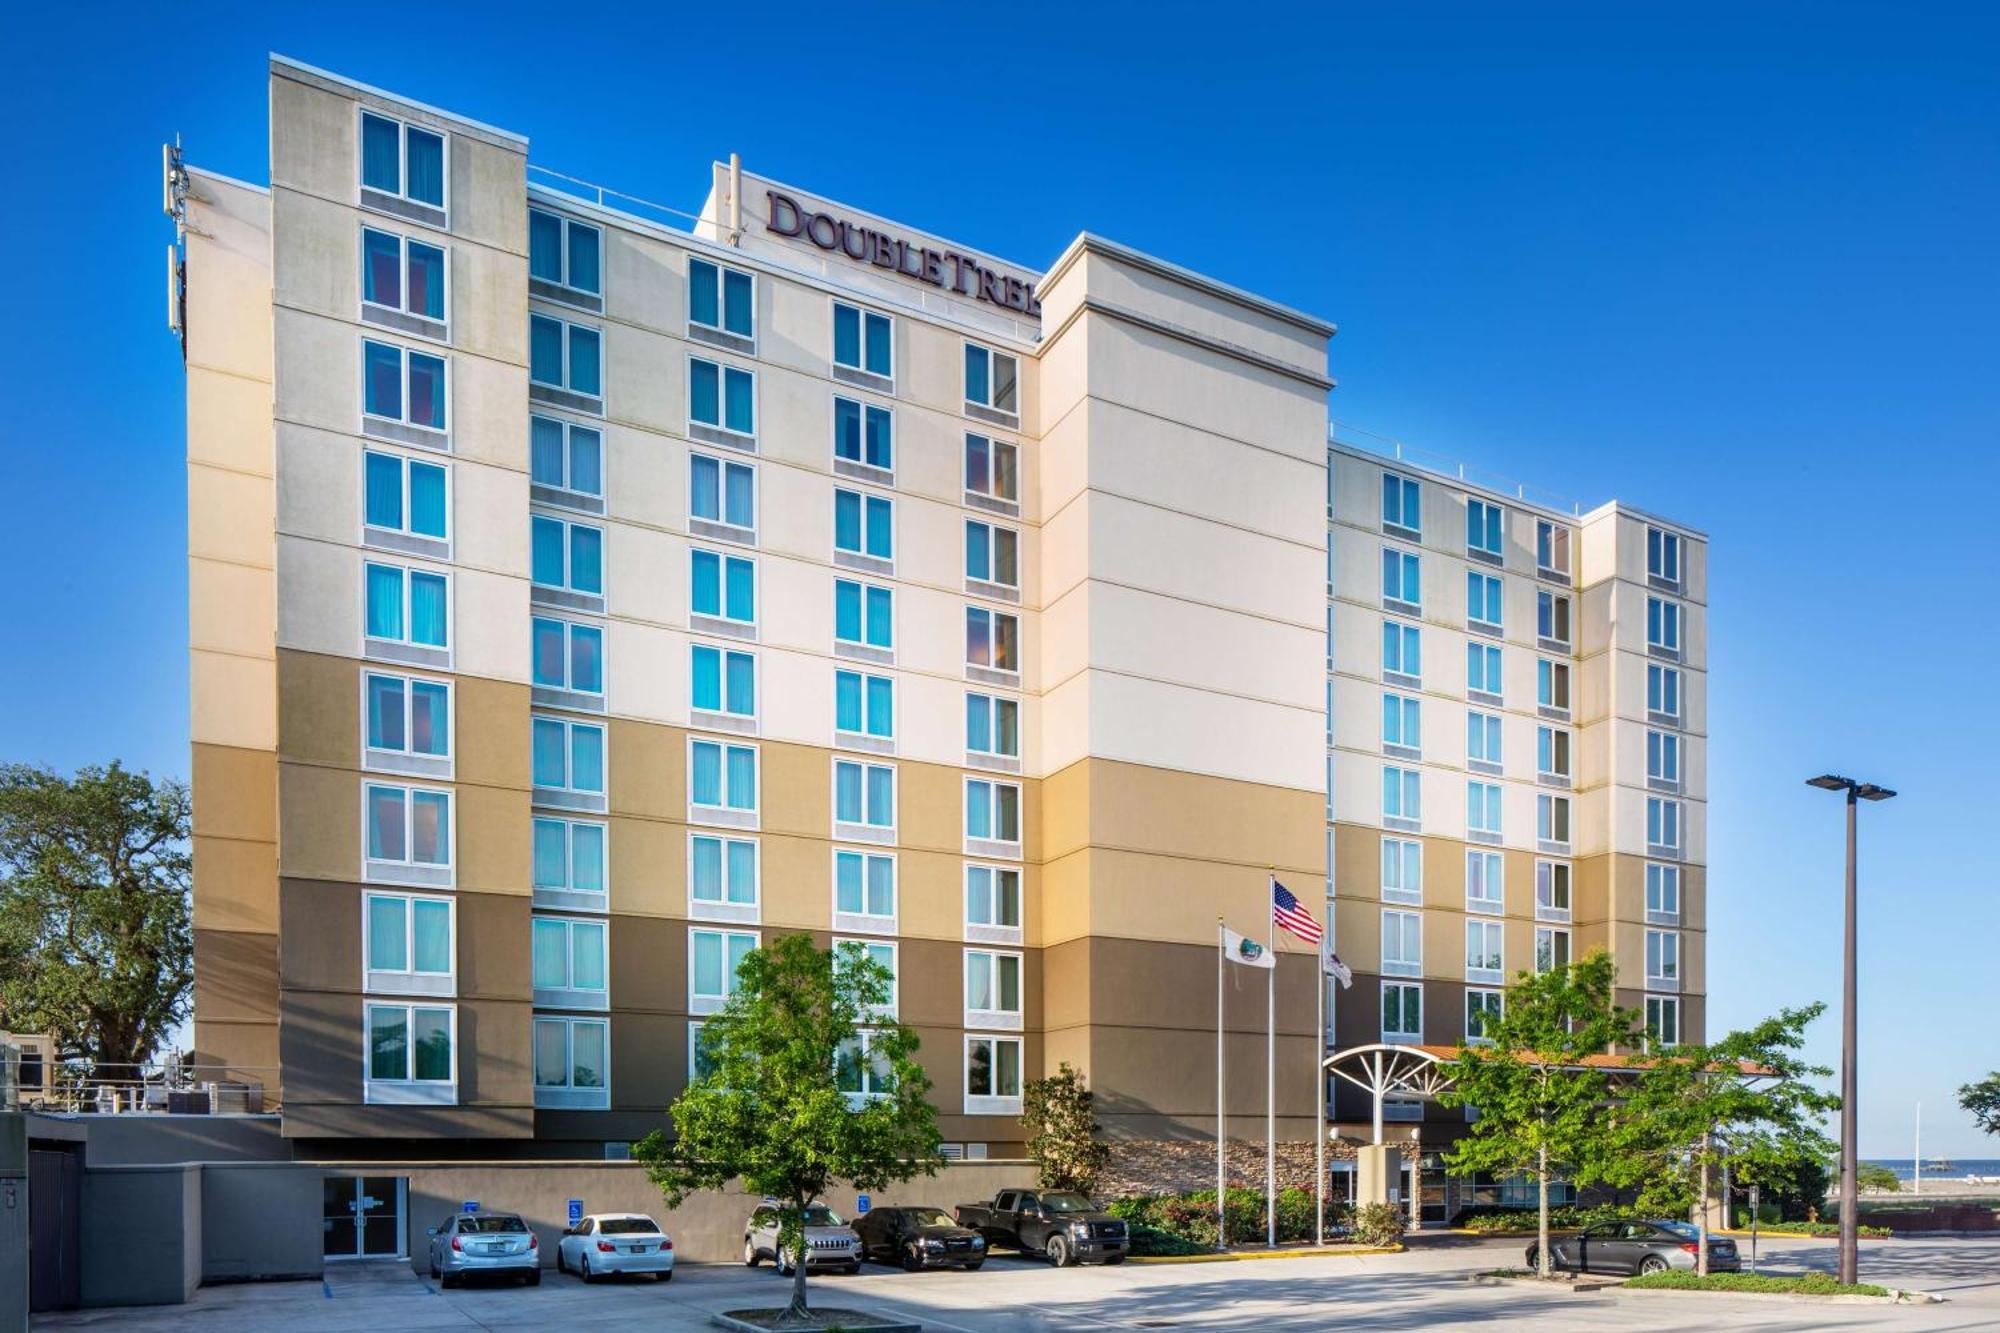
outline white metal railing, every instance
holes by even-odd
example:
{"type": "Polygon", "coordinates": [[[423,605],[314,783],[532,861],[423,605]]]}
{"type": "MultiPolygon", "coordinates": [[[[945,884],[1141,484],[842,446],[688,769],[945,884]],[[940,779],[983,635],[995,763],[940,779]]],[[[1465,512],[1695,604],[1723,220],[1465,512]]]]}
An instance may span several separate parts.
{"type": "Polygon", "coordinates": [[[193,1061],[172,1054],[163,1060],[136,1065],[69,1059],[34,1064],[25,1061],[15,1068],[17,1101],[25,1109],[67,1113],[129,1114],[170,1112],[253,1113],[275,1109],[279,1069],[193,1061]]]}

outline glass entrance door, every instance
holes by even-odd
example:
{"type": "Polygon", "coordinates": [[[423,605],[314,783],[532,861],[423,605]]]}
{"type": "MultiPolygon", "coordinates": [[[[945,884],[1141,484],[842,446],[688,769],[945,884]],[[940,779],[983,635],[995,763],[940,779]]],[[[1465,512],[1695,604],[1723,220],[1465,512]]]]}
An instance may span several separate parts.
{"type": "Polygon", "coordinates": [[[328,1177],[323,1180],[323,1256],[330,1259],[401,1256],[404,1230],[402,1223],[406,1181],[398,1177],[328,1177]]]}

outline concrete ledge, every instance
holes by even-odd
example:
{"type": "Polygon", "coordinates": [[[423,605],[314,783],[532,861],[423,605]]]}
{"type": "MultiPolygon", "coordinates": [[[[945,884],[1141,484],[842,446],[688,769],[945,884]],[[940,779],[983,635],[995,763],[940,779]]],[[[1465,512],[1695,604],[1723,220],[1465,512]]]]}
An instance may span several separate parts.
{"type": "Polygon", "coordinates": [[[1472,1285],[1487,1286],[1518,1285],[1530,1286],[1543,1291],[1566,1290],[1572,1294],[1590,1294],[1621,1286],[1623,1278],[1595,1277],[1584,1275],[1558,1274],[1546,1279],[1532,1274],[1520,1275],[1488,1272],[1468,1275],[1467,1281],[1472,1285]]]}
{"type": "Polygon", "coordinates": [[[1630,1296],[1651,1297],[1665,1297],[1730,1298],[1763,1302],[1879,1306],[1898,1304],[1927,1304],[1942,1303],[1945,1298],[1936,1294],[1890,1288],[1887,1296],[1853,1294],[1817,1295],[1802,1293],[1650,1288],[1627,1288],[1613,1283],[1630,1296]]]}
{"type": "Polygon", "coordinates": [[[1341,1246],[1215,1253],[1173,1256],[1129,1256],[1128,1262],[1136,1264],[1176,1264],[1293,1259],[1320,1257],[1359,1257],[1403,1253],[1406,1247],[1398,1245],[1385,1247],[1341,1246]]]}
{"type": "MultiPolygon", "coordinates": [[[[841,1330],[841,1333],[921,1333],[922,1324],[872,1314],[844,1307],[823,1307],[814,1309],[811,1314],[821,1328],[841,1330]]],[[[775,1317],[783,1313],[784,1306],[712,1313],[710,1317],[711,1325],[744,1333],[773,1333],[775,1317]],[[772,1322],[759,1322],[742,1316],[766,1315],[774,1317],[772,1322]]]]}

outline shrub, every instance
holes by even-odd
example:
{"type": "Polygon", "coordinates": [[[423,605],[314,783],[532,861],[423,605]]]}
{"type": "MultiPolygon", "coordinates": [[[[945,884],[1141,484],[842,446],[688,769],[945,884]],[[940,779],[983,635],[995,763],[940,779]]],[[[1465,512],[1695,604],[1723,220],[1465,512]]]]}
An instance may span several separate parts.
{"type": "Polygon", "coordinates": [[[1350,1238],[1364,1246],[1385,1246],[1397,1244],[1403,1236],[1406,1218],[1402,1209],[1386,1203],[1371,1203],[1362,1205],[1354,1210],[1349,1230],[1350,1238]]]}
{"type": "Polygon", "coordinates": [[[1660,1273],[1640,1276],[1628,1280],[1624,1286],[1645,1289],[1700,1290],[1735,1292],[1763,1292],[1820,1296],[1841,1295],[1888,1296],[1888,1289],[1872,1284],[1841,1285],[1833,1276],[1821,1271],[1813,1271],[1800,1276],[1788,1277],[1743,1273],[1714,1273],[1704,1277],[1688,1271],[1670,1270],[1660,1273]]]}
{"type": "MultiPolygon", "coordinates": [[[[1161,1229],[1143,1224],[1128,1224],[1131,1254],[1141,1256],[1181,1256],[1208,1253],[1213,1249],[1212,1240],[1209,1244],[1198,1243],[1161,1229]]],[[[1213,1229],[1211,1224],[1210,1233],[1212,1239],[1213,1229]]]]}
{"type": "MultiPolygon", "coordinates": [[[[1135,1227],[1148,1227],[1209,1249],[1215,1245],[1217,1233],[1216,1204],[1213,1189],[1174,1195],[1138,1195],[1111,1201],[1106,1210],[1135,1227]]],[[[1224,1199],[1229,1244],[1259,1244],[1267,1238],[1264,1194],[1242,1186],[1227,1189],[1224,1199]]],[[[1312,1192],[1299,1188],[1280,1190],[1277,1205],[1277,1232],[1280,1243],[1308,1241],[1315,1239],[1312,1192]]],[[[1339,1233],[1346,1219],[1346,1204],[1330,1197],[1326,1200],[1325,1225],[1328,1236],[1339,1233]]]]}
{"type": "MultiPolygon", "coordinates": [[[[1453,1226],[1488,1234],[1498,1233],[1535,1232],[1539,1226],[1537,1209],[1478,1205],[1462,1209],[1453,1219],[1453,1226]]],[[[1598,1222],[1634,1216],[1633,1208],[1610,1205],[1582,1208],[1572,1205],[1551,1206],[1549,1213],[1549,1224],[1552,1230],[1575,1230],[1598,1222]]]]}

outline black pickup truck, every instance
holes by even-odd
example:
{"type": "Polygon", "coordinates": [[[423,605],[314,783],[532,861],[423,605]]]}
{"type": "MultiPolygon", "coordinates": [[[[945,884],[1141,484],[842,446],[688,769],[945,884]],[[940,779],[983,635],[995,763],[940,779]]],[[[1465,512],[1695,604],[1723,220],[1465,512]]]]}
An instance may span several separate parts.
{"type": "Polygon", "coordinates": [[[1127,1223],[1101,1210],[1081,1193],[1059,1190],[1003,1190],[990,1202],[960,1205],[954,1210],[959,1224],[982,1233],[989,1245],[1001,1244],[1044,1255],[1059,1268],[1079,1262],[1123,1263],[1130,1249],[1127,1223]]]}

